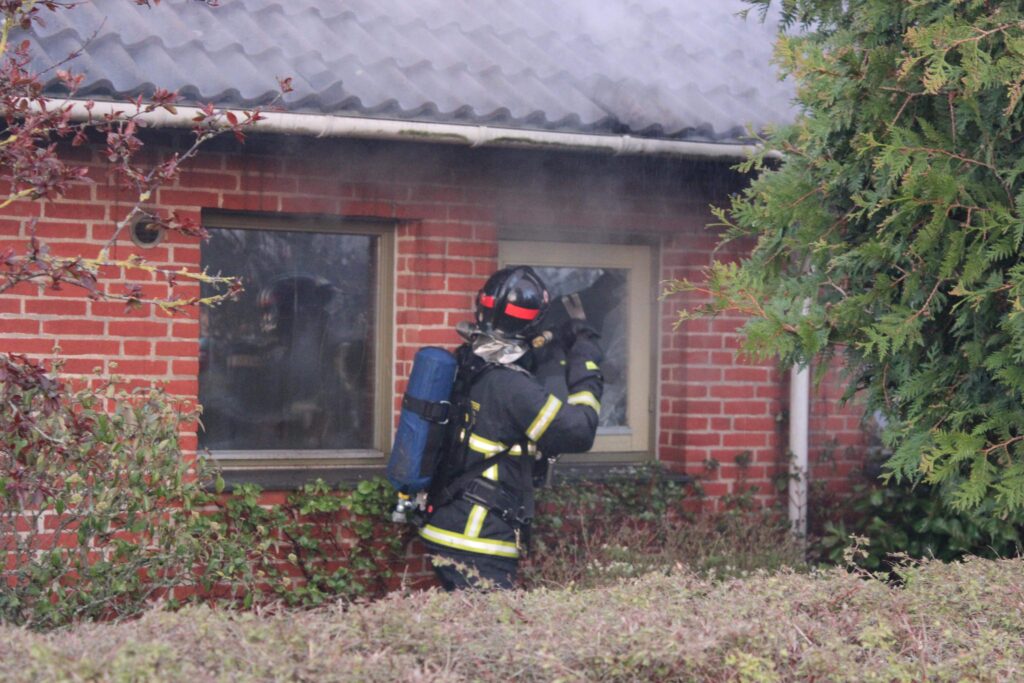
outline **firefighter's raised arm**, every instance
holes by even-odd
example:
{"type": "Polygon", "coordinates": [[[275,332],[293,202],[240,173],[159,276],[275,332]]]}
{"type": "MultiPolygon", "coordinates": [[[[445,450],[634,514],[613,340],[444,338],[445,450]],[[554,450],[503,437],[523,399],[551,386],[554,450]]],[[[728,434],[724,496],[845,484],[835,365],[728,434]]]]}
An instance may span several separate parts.
{"type": "Polygon", "coordinates": [[[559,454],[585,452],[592,447],[596,433],[603,385],[603,380],[598,363],[602,355],[596,341],[588,335],[579,335],[567,355],[566,362],[568,397],[565,401],[546,391],[540,383],[524,377],[518,381],[515,390],[509,392],[510,403],[509,408],[510,417],[526,438],[537,443],[541,452],[559,454]]]}

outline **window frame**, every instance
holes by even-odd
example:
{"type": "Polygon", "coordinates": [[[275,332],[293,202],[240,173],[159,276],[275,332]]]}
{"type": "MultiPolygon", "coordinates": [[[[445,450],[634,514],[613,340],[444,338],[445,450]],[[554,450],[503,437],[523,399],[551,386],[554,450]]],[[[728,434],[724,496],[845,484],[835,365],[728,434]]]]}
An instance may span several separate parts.
{"type": "Polygon", "coordinates": [[[633,463],[654,460],[654,432],[656,417],[654,409],[657,404],[656,361],[656,297],[654,289],[655,249],[648,244],[616,244],[589,242],[557,242],[506,238],[499,240],[499,267],[520,264],[542,267],[616,268],[626,271],[629,290],[628,333],[629,362],[627,369],[627,420],[629,433],[622,433],[622,428],[600,428],[593,448],[587,454],[563,455],[559,462],[571,465],[633,463]]]}
{"type": "Polygon", "coordinates": [[[343,218],[334,216],[203,211],[202,224],[206,229],[244,229],[260,231],[334,233],[373,236],[377,238],[376,289],[374,320],[376,328],[374,390],[373,447],[366,449],[221,449],[209,451],[211,459],[226,472],[285,470],[321,470],[342,468],[381,467],[385,465],[392,438],[394,349],[394,302],[395,226],[393,221],[343,218]]]}

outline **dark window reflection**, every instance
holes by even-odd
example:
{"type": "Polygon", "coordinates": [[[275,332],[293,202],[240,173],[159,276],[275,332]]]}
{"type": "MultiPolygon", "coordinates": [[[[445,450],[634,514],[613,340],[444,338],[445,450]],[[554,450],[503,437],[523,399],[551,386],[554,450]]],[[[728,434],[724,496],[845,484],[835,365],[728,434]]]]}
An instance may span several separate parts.
{"type": "Polygon", "coordinates": [[[210,272],[242,276],[245,289],[239,300],[204,310],[201,322],[199,397],[204,409],[199,446],[213,450],[332,449],[371,448],[373,441],[374,371],[377,238],[369,235],[213,228],[202,250],[202,267],[210,272]]]}
{"type": "MultiPolygon", "coordinates": [[[[626,310],[628,295],[627,269],[558,267],[534,267],[551,292],[553,300],[565,295],[576,293],[580,295],[588,320],[601,334],[601,344],[606,356],[601,365],[605,380],[599,425],[603,427],[616,427],[627,426],[627,396],[628,336],[626,310]]],[[[556,303],[551,310],[548,325],[555,326],[567,317],[563,307],[556,303]]]]}

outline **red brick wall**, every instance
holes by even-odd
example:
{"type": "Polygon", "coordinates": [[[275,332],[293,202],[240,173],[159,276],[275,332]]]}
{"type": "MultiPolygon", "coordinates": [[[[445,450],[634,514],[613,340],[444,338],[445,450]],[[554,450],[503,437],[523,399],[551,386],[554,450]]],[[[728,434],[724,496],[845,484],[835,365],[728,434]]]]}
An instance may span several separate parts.
{"type": "MultiPolygon", "coordinates": [[[[708,205],[739,186],[722,167],[677,160],[623,158],[524,151],[475,150],[433,145],[256,138],[240,150],[229,143],[205,152],[175,184],[159,190],[155,204],[200,219],[203,209],[319,214],[393,220],[396,230],[394,395],[397,407],[415,350],[424,344],[457,344],[453,324],[468,317],[474,292],[497,264],[497,239],[541,231],[559,240],[623,241],[640,239],[653,245],[662,265],[656,279],[699,278],[701,268],[712,261],[717,236],[704,228],[708,205]]],[[[700,298],[675,296],[659,305],[660,351],[658,356],[656,457],[673,468],[706,478],[706,492],[716,498],[756,486],[761,502],[777,501],[772,478],[785,467],[787,379],[770,364],[750,364],[736,359],[738,317],[690,321],[674,330],[677,309],[700,298]]],[[[165,380],[174,394],[197,396],[199,322],[194,318],[170,318],[153,309],[127,313],[121,304],[86,300],[74,289],[42,293],[26,285],[0,299],[0,350],[46,356],[59,343],[68,373],[89,373],[96,367],[146,381],[165,380]]],[[[39,217],[38,231],[56,253],[93,255],[126,210],[128,198],[109,184],[101,157],[89,159],[95,184],[76,186],[67,199],[47,204],[23,203],[9,206],[0,217],[0,248],[24,249],[27,218],[39,217]]],[[[171,235],[155,249],[140,250],[122,238],[113,256],[123,259],[133,253],[176,268],[198,266],[201,246],[194,240],[171,235]]],[[[855,421],[834,407],[832,391],[816,403],[816,437],[838,435],[845,447],[859,444],[855,421]]],[[[148,282],[147,293],[167,294],[166,284],[148,282]]],[[[814,476],[833,476],[837,470],[815,467],[814,476]]],[[[195,449],[194,433],[183,436],[183,447],[195,449]]],[[[175,293],[195,294],[195,286],[183,285],[175,293]]]]}

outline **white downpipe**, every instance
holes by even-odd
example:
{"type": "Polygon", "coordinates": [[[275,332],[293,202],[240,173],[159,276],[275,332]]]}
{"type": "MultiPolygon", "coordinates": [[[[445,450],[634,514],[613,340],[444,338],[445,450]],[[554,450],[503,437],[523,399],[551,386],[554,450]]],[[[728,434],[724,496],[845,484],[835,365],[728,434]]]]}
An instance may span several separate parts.
{"type": "MultiPolygon", "coordinates": [[[[810,387],[810,363],[804,366],[794,365],[791,370],[789,416],[789,447],[791,455],[789,470],[789,517],[792,531],[798,538],[807,538],[809,437],[810,387]]],[[[805,299],[803,306],[803,316],[808,315],[811,300],[805,299]]]]}
{"type": "MultiPolygon", "coordinates": [[[[505,147],[558,149],[609,153],[615,155],[658,155],[725,160],[746,158],[760,151],[760,146],[689,141],[638,138],[627,135],[608,135],[528,130],[483,126],[422,122],[266,111],[260,111],[261,120],[250,130],[260,132],[319,137],[362,138],[457,144],[473,147],[505,147]]],[[[134,111],[134,104],[100,101],[93,102],[91,112],[85,100],[71,100],[61,103],[55,100],[50,105],[70,107],[71,117],[76,120],[100,119],[115,112],[130,113],[134,111]]],[[[193,119],[201,110],[195,107],[177,106],[175,114],[160,108],[137,117],[153,127],[191,128],[196,125],[193,119]]],[[[244,117],[243,110],[234,109],[240,119],[244,117]]],[[[777,154],[771,152],[770,157],[779,158],[777,154]]]]}
{"type": "Polygon", "coordinates": [[[801,538],[807,536],[808,461],[809,439],[808,435],[810,388],[810,367],[794,365],[791,370],[789,432],[789,446],[791,453],[789,487],[789,518],[793,533],[801,538]]]}

